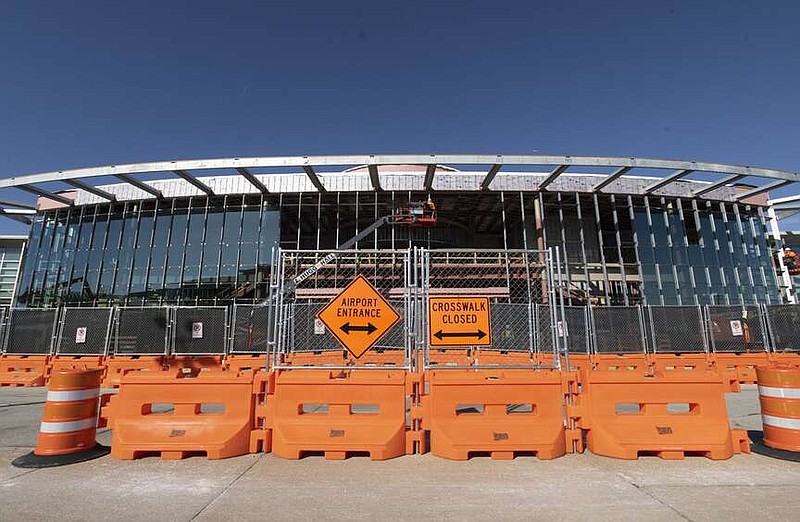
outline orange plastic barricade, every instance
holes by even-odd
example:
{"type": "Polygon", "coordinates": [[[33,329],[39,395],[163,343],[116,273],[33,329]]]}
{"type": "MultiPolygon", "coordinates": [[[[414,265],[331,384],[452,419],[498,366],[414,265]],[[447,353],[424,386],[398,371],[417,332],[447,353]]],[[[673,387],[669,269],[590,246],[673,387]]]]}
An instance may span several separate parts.
{"type": "Polygon", "coordinates": [[[106,358],[105,363],[106,370],[104,375],[103,384],[104,387],[118,387],[121,381],[123,375],[131,372],[142,371],[154,372],[164,370],[164,356],[113,356],[106,358]]]}
{"type": "Polygon", "coordinates": [[[589,357],[590,363],[590,367],[599,370],[607,370],[609,371],[622,370],[628,371],[633,370],[640,370],[646,368],[648,363],[647,356],[641,352],[639,353],[612,353],[594,354],[589,357]]]}
{"type": "Polygon", "coordinates": [[[162,459],[181,459],[193,454],[206,454],[209,459],[220,459],[249,453],[251,432],[253,428],[253,373],[235,374],[231,372],[166,372],[132,372],[122,377],[118,395],[112,397],[102,413],[108,420],[108,426],[112,431],[112,456],[128,460],[151,454],[160,454],[162,459]]]}
{"type": "Polygon", "coordinates": [[[101,356],[52,356],[49,361],[50,371],[49,369],[48,376],[63,370],[80,369],[88,370],[91,369],[105,369],[104,362],[105,358],[101,356]]]}
{"type": "Polygon", "coordinates": [[[466,460],[472,456],[488,454],[495,459],[510,459],[517,455],[534,454],[542,459],[550,459],[566,454],[566,443],[564,423],[564,397],[561,374],[558,370],[527,370],[498,368],[489,370],[469,370],[451,369],[431,370],[428,374],[429,392],[422,397],[423,429],[430,432],[431,451],[433,455],[456,460],[466,460]]]}
{"type": "Polygon", "coordinates": [[[800,452],[800,366],[776,365],[758,368],[758,385],[765,445],[780,450],[800,452]]]}
{"type": "Polygon", "coordinates": [[[581,392],[572,411],[582,429],[587,430],[588,449],[595,454],[624,459],[635,459],[643,455],[656,455],[666,459],[682,459],[686,454],[706,456],[711,459],[726,459],[737,453],[749,451],[749,442],[745,430],[730,430],[725,401],[725,391],[732,391],[720,372],[712,369],[694,370],[677,369],[670,371],[651,374],[646,371],[613,371],[591,370],[581,372],[581,392]]]}
{"type": "Polygon", "coordinates": [[[165,367],[170,371],[185,371],[190,370],[194,372],[198,371],[202,372],[219,371],[223,371],[223,356],[166,356],[164,360],[165,367]]]}
{"type": "Polygon", "coordinates": [[[48,391],[36,447],[33,452],[14,461],[13,465],[26,468],[44,468],[85,461],[107,454],[108,448],[97,445],[96,440],[98,401],[102,369],[81,370],[71,369],[58,371],[52,375],[48,391]]]}
{"type": "Polygon", "coordinates": [[[740,383],[745,384],[752,384],[757,382],[756,369],[759,366],[766,366],[769,362],[769,355],[765,352],[741,353],[712,353],[712,358],[721,369],[731,372],[735,374],[740,383]]]}
{"type": "Polygon", "coordinates": [[[686,370],[701,370],[708,367],[712,364],[712,359],[710,355],[705,353],[656,353],[649,356],[653,362],[657,371],[686,370]]]}
{"type": "Polygon", "coordinates": [[[406,391],[404,370],[321,370],[310,369],[281,371],[275,374],[274,388],[267,401],[269,416],[268,422],[272,432],[272,453],[285,458],[297,459],[310,454],[323,453],[326,459],[336,460],[359,454],[368,454],[372,460],[384,460],[406,454],[406,391]]]}
{"type": "Polygon", "coordinates": [[[226,370],[235,372],[246,371],[258,371],[267,368],[267,358],[266,354],[254,355],[238,354],[236,355],[229,355],[225,357],[223,366],[226,370]]]}
{"type": "Polygon", "coordinates": [[[48,364],[49,356],[19,355],[5,355],[0,358],[0,386],[21,386],[34,387],[43,386],[46,381],[49,369],[48,364]]]}

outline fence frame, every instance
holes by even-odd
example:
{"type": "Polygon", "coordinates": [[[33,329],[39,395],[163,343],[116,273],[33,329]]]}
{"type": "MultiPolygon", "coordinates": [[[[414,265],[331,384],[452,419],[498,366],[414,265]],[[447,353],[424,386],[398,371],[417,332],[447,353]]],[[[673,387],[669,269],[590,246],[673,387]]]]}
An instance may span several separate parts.
{"type": "MultiPolygon", "coordinates": [[[[371,249],[349,250],[313,250],[279,249],[276,254],[277,262],[277,269],[272,271],[275,277],[271,298],[276,311],[273,323],[273,333],[272,368],[278,370],[312,370],[316,369],[337,370],[376,370],[397,369],[412,370],[416,351],[414,340],[416,336],[415,330],[414,309],[417,305],[416,300],[418,280],[414,253],[416,249],[409,248],[404,250],[379,250],[371,249]],[[349,358],[350,364],[330,365],[324,364],[294,365],[282,363],[280,355],[298,353],[291,351],[287,336],[294,326],[293,317],[290,312],[292,306],[297,300],[295,292],[302,282],[312,277],[307,277],[296,285],[294,281],[286,278],[286,261],[288,256],[316,256],[317,260],[312,267],[332,255],[330,259],[318,267],[317,271],[349,256],[361,257],[378,256],[394,257],[402,255],[404,288],[403,297],[406,317],[402,317],[404,335],[403,350],[404,356],[402,365],[390,366],[374,364],[360,364],[349,358]]],[[[339,350],[338,343],[331,346],[331,350],[339,350]]],[[[301,298],[309,302],[315,302],[313,298],[301,298]]],[[[391,296],[382,296],[389,301],[391,296]]],[[[339,292],[343,288],[334,288],[339,292]]]]}
{"type": "Polygon", "coordinates": [[[169,337],[169,355],[185,357],[205,357],[224,356],[228,354],[229,322],[229,306],[200,306],[169,306],[171,333],[169,337]],[[223,310],[223,329],[221,341],[221,349],[217,352],[180,352],[176,351],[178,328],[177,322],[179,310],[197,310],[223,310]]]}
{"type": "Polygon", "coordinates": [[[170,354],[171,346],[170,342],[173,323],[170,307],[166,306],[148,307],[115,307],[114,321],[113,350],[111,355],[120,357],[137,356],[166,356],[170,354]],[[117,350],[119,346],[119,331],[121,323],[120,319],[121,315],[126,310],[161,310],[165,312],[166,319],[164,337],[164,348],[162,353],[144,353],[142,352],[136,353],[117,354],[117,350]]]}
{"type": "MultiPolygon", "coordinates": [[[[436,369],[440,370],[517,368],[522,369],[549,369],[561,367],[560,356],[562,352],[560,345],[562,341],[556,329],[556,323],[560,320],[565,324],[563,317],[564,299],[559,299],[557,289],[564,287],[554,267],[560,268],[557,249],[550,248],[545,250],[521,249],[419,249],[421,256],[419,263],[420,276],[419,293],[420,297],[417,312],[420,319],[417,333],[422,349],[422,370],[436,369]],[[539,301],[555,304],[549,307],[551,337],[553,341],[553,365],[535,364],[514,364],[470,365],[458,364],[432,365],[429,321],[427,304],[431,294],[431,253],[440,254],[455,254],[496,255],[504,258],[506,271],[508,269],[509,255],[525,255],[528,285],[530,282],[530,268],[529,255],[543,256],[544,260],[541,265],[545,277],[541,278],[543,289],[539,301]]],[[[528,303],[517,303],[526,306],[528,313],[528,352],[521,351],[513,353],[529,353],[533,357],[537,352],[538,321],[536,301],[529,296],[528,303]]],[[[568,334],[565,326],[563,339],[565,343],[568,338],[568,334]]]]}
{"type": "Polygon", "coordinates": [[[3,341],[2,350],[2,355],[19,356],[52,356],[54,351],[60,311],[60,307],[50,308],[28,308],[12,307],[8,309],[7,321],[5,330],[6,330],[3,341]],[[28,352],[8,353],[8,344],[10,340],[11,326],[13,319],[14,310],[33,310],[54,311],[54,315],[50,338],[48,353],[36,353],[28,352]]]}
{"type": "Polygon", "coordinates": [[[116,306],[106,307],[71,307],[63,306],[59,311],[57,315],[57,335],[53,350],[53,354],[57,356],[100,357],[108,356],[112,339],[112,330],[116,314],[116,306]],[[108,310],[108,318],[106,326],[105,337],[102,353],[97,354],[93,353],[61,353],[61,348],[64,332],[66,316],[69,310],[108,310]]]}

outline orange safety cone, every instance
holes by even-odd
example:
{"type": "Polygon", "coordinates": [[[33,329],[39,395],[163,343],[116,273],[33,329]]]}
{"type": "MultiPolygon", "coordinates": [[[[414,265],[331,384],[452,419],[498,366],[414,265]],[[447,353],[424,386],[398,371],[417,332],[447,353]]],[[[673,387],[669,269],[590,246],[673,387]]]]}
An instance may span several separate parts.
{"type": "Polygon", "coordinates": [[[102,367],[92,369],[62,369],[52,374],[50,381],[36,448],[29,454],[15,459],[11,465],[23,468],[45,468],[86,461],[110,453],[110,448],[97,444],[96,435],[100,387],[103,371],[102,367]]]}

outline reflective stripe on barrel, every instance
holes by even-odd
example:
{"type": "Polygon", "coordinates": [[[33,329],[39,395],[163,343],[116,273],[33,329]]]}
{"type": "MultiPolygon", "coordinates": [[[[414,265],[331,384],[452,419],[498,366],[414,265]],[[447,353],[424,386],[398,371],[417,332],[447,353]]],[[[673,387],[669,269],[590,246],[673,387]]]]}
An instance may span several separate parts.
{"type": "Polygon", "coordinates": [[[765,444],[773,448],[790,451],[800,451],[800,367],[792,366],[771,365],[767,367],[757,368],[757,377],[765,444]]]}

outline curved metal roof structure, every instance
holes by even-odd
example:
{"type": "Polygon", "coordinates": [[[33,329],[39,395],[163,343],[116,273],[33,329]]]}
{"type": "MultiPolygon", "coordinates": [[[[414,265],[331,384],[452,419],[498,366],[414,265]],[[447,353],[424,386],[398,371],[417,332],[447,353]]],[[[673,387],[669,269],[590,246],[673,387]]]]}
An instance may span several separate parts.
{"type": "MultiPolygon", "coordinates": [[[[103,200],[116,201],[116,194],[90,182],[92,178],[115,177],[124,184],[134,187],[146,197],[162,198],[166,195],[154,183],[142,180],[138,176],[156,173],[171,173],[190,185],[196,193],[214,195],[215,191],[211,184],[195,175],[207,171],[229,170],[247,182],[249,188],[264,193],[270,192],[265,180],[273,174],[255,174],[252,169],[294,169],[306,178],[315,191],[325,192],[330,189],[324,183],[331,173],[320,173],[317,169],[343,168],[338,176],[354,175],[353,166],[367,169],[371,190],[383,190],[378,167],[415,165],[425,169],[419,190],[433,191],[437,173],[458,176],[458,172],[442,165],[468,165],[473,169],[480,166],[480,182],[471,190],[491,190],[499,172],[510,172],[515,168],[543,167],[540,173],[512,172],[518,176],[529,176],[537,178],[524,189],[545,191],[568,170],[577,168],[608,169],[606,174],[592,174],[590,186],[584,182],[580,191],[616,193],[615,182],[624,178],[636,178],[636,169],[647,169],[649,177],[655,172],[663,175],[635,185],[634,190],[645,196],[681,181],[693,181],[697,183],[689,195],[697,197],[750,177],[769,180],[748,190],[739,191],[731,198],[737,201],[800,181],[800,172],[694,161],[592,156],[508,155],[470,155],[452,154],[404,155],[353,155],[250,157],[162,161],[93,167],[14,176],[0,180],[0,189],[15,188],[67,205],[73,205],[74,201],[39,185],[59,181],[103,200]],[[685,179],[694,173],[723,175],[716,180],[703,182],[685,179]]],[[[0,201],[0,205],[21,207],[26,210],[13,210],[0,207],[0,215],[18,217],[23,213],[33,212],[20,203],[0,201]]],[[[622,193],[631,193],[630,183],[622,193]]]]}

